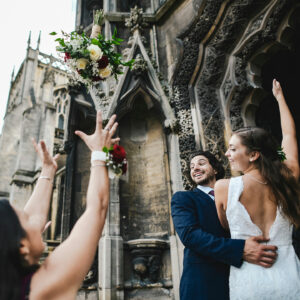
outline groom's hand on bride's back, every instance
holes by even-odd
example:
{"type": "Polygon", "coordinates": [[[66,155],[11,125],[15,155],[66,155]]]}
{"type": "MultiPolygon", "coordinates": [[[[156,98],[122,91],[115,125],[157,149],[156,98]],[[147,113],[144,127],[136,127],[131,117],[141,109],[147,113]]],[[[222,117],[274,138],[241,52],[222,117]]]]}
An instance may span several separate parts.
{"type": "Polygon", "coordinates": [[[268,268],[272,267],[272,266],[276,260],[277,256],[277,247],[273,245],[266,245],[261,243],[267,242],[270,240],[268,239],[267,239],[262,236],[257,236],[255,237],[251,237],[246,240],[243,255],[243,259],[249,263],[256,264],[266,268],[268,268]]]}

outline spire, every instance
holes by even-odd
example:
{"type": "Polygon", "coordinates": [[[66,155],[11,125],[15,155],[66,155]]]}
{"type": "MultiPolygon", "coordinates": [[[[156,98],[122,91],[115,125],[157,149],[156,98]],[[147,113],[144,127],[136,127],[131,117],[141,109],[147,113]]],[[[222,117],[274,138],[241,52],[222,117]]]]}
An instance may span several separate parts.
{"type": "Polygon", "coordinates": [[[40,43],[41,37],[41,30],[40,30],[38,39],[37,44],[37,50],[39,50],[40,43]]]}
{"type": "Polygon", "coordinates": [[[31,40],[31,30],[30,30],[28,39],[27,44],[27,49],[30,48],[31,40]]]}
{"type": "Polygon", "coordinates": [[[11,76],[11,85],[14,79],[15,66],[14,65],[13,70],[11,76]]]}

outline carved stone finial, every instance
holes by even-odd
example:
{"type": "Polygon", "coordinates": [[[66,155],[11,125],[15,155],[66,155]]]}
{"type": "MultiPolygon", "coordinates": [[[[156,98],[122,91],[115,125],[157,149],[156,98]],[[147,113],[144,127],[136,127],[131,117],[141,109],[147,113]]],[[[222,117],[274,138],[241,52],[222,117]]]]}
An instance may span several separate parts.
{"type": "Polygon", "coordinates": [[[31,31],[29,31],[29,35],[27,43],[28,48],[30,48],[31,44],[31,31]]]}
{"type": "Polygon", "coordinates": [[[39,50],[41,38],[41,32],[40,30],[39,35],[37,42],[37,50],[39,50]]]}
{"type": "Polygon", "coordinates": [[[143,13],[143,9],[136,6],[133,8],[131,8],[130,17],[126,19],[125,20],[125,26],[130,28],[132,33],[136,30],[138,29],[138,30],[142,31],[144,27],[148,26],[148,22],[147,24],[144,20],[143,13]]]}
{"type": "Polygon", "coordinates": [[[15,71],[15,67],[14,65],[13,70],[11,76],[11,85],[13,83],[15,71]]]}
{"type": "Polygon", "coordinates": [[[133,64],[132,71],[136,76],[140,76],[141,75],[148,70],[148,67],[147,62],[146,62],[141,54],[138,54],[135,59],[135,63],[133,64]]]}

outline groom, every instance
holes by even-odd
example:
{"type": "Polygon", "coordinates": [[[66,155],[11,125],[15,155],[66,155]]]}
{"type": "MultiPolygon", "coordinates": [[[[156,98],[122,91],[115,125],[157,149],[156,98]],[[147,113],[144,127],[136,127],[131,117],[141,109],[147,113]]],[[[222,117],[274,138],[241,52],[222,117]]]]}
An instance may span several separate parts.
{"type": "Polygon", "coordinates": [[[241,267],[243,260],[266,267],[271,267],[275,261],[277,255],[275,246],[259,244],[266,241],[263,237],[252,237],[246,240],[235,240],[229,238],[229,233],[222,228],[219,222],[215,205],[213,188],[216,181],[224,177],[224,169],[221,163],[216,159],[214,155],[207,151],[197,151],[192,154],[190,158],[190,176],[192,181],[197,188],[191,191],[184,191],[175,193],[172,198],[171,205],[173,222],[177,233],[185,247],[184,253],[183,270],[180,285],[180,300],[211,300],[220,299],[224,300],[229,299],[229,266],[241,267]]]}

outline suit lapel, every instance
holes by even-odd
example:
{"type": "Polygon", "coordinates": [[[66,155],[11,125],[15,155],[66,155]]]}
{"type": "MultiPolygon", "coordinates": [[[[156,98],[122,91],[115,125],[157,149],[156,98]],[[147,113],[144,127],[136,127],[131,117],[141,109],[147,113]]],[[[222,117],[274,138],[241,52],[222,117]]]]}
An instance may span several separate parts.
{"type": "Polygon", "coordinates": [[[194,188],[193,191],[194,192],[200,196],[200,197],[205,199],[205,200],[209,201],[214,204],[215,204],[214,200],[207,194],[201,190],[197,188],[194,188]]]}

